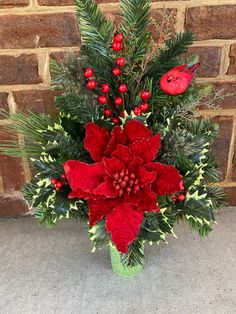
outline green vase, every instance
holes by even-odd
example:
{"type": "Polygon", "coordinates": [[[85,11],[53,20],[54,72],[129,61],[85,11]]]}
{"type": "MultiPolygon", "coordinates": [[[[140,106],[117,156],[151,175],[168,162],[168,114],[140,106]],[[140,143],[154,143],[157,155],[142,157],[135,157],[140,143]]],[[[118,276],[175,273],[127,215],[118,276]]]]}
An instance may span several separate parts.
{"type": "MultiPolygon", "coordinates": [[[[120,253],[114,246],[110,246],[111,265],[112,265],[113,272],[118,275],[124,277],[131,277],[137,275],[141,273],[143,269],[143,265],[131,266],[130,267],[126,266],[123,265],[120,260],[120,253]]],[[[144,245],[143,247],[143,252],[144,250],[144,245]]]]}

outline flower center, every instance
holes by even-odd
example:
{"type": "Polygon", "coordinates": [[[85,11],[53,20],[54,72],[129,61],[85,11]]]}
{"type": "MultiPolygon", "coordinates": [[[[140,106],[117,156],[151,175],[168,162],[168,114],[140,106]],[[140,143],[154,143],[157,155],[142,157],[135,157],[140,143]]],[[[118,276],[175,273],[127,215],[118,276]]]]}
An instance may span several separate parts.
{"type": "Polygon", "coordinates": [[[133,191],[135,193],[139,191],[140,189],[139,184],[139,180],[134,173],[130,173],[128,169],[124,170],[123,169],[120,173],[116,173],[114,176],[113,185],[116,190],[119,191],[119,196],[122,196],[126,191],[128,195],[133,191]]]}

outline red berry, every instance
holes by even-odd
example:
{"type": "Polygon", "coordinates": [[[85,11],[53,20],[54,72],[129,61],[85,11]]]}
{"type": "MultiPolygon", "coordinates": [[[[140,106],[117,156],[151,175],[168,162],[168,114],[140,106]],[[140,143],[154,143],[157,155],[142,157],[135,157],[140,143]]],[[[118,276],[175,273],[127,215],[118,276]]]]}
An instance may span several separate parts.
{"type": "Polygon", "coordinates": [[[179,194],[178,196],[178,200],[179,202],[183,202],[185,200],[185,196],[183,194],[179,194]]]}
{"type": "Polygon", "coordinates": [[[113,68],[113,70],[112,71],[114,76],[119,76],[121,72],[119,68],[113,68]]]}
{"type": "Polygon", "coordinates": [[[61,188],[63,185],[63,183],[59,181],[56,183],[56,188],[61,188]]]}
{"type": "Polygon", "coordinates": [[[114,36],[114,42],[119,43],[121,43],[123,40],[123,35],[124,34],[120,33],[114,36]]]}
{"type": "Polygon", "coordinates": [[[143,111],[147,111],[149,107],[148,103],[143,103],[138,107],[143,111]]]}
{"type": "Polygon", "coordinates": [[[119,116],[120,114],[120,117],[124,118],[125,117],[125,113],[123,109],[122,112],[121,110],[119,116]]]}
{"type": "Polygon", "coordinates": [[[125,65],[125,61],[124,58],[120,57],[119,56],[116,60],[116,64],[120,66],[121,67],[123,67],[125,65]]]}
{"type": "Polygon", "coordinates": [[[108,98],[102,95],[98,97],[98,102],[102,105],[103,105],[107,104],[108,100],[108,98]]]}
{"type": "Polygon", "coordinates": [[[105,94],[109,92],[110,90],[110,86],[107,84],[105,83],[101,85],[102,87],[102,91],[101,89],[102,93],[106,93],[105,94]]]}
{"type": "Polygon", "coordinates": [[[86,85],[88,89],[93,90],[96,88],[97,84],[94,80],[90,80],[87,84],[88,85],[86,85]]]}
{"type": "Polygon", "coordinates": [[[142,112],[140,108],[136,107],[134,110],[134,114],[136,115],[140,115],[142,112]]]}
{"type": "Polygon", "coordinates": [[[85,68],[84,75],[86,78],[89,78],[93,76],[93,72],[91,68],[87,68],[86,70],[85,68]]]}
{"type": "Polygon", "coordinates": [[[112,45],[112,49],[117,52],[121,50],[122,47],[120,43],[116,42],[115,41],[112,45]]]}
{"type": "Polygon", "coordinates": [[[151,95],[150,91],[146,90],[142,90],[144,91],[141,91],[140,95],[141,99],[146,100],[147,101],[151,96],[151,95]]]}
{"type": "Polygon", "coordinates": [[[66,179],[66,175],[64,174],[62,174],[61,177],[62,179],[66,179]]]}
{"type": "Polygon", "coordinates": [[[112,113],[111,110],[107,109],[105,109],[104,112],[104,116],[109,117],[110,117],[112,113]]]}
{"type": "Polygon", "coordinates": [[[51,184],[56,185],[58,181],[56,178],[52,178],[51,180],[51,184]]]}
{"type": "Polygon", "coordinates": [[[120,121],[119,118],[115,117],[112,119],[112,122],[116,125],[118,125],[120,121]]]}
{"type": "Polygon", "coordinates": [[[123,99],[121,97],[117,97],[117,99],[116,97],[114,101],[115,105],[120,106],[123,104],[123,99]]]}
{"type": "Polygon", "coordinates": [[[126,93],[127,91],[127,85],[125,84],[121,84],[118,89],[120,93],[126,93]]]}

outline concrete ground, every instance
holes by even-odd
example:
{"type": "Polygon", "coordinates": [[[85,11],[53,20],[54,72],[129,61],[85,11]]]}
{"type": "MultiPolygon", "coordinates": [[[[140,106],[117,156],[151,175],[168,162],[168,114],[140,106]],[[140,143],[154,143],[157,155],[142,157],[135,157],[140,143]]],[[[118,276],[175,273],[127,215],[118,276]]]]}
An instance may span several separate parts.
{"type": "Polygon", "coordinates": [[[183,224],[176,226],[176,233],[179,239],[170,238],[168,246],[164,244],[146,249],[146,266],[142,274],[131,279],[121,278],[112,273],[107,249],[94,254],[90,253],[91,245],[84,228],[73,221],[65,221],[57,227],[49,230],[38,226],[33,218],[11,219],[0,219],[0,314],[49,314],[53,313],[58,314],[144,314],[164,313],[173,314],[209,314],[232,314],[236,312],[236,208],[228,208],[217,215],[218,224],[213,232],[208,238],[202,239],[194,232],[189,232],[188,227],[183,224]]]}

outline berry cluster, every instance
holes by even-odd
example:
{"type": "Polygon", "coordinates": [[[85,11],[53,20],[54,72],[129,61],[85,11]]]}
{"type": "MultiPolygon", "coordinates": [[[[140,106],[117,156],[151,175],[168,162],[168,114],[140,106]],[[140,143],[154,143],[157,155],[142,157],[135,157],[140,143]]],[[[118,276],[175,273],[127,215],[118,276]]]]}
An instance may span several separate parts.
{"type": "Polygon", "coordinates": [[[134,112],[135,115],[139,115],[144,112],[148,110],[149,107],[148,102],[148,101],[151,96],[151,94],[149,90],[142,90],[140,94],[140,98],[141,98],[143,102],[137,107],[135,107],[134,112]]]}
{"type": "Polygon", "coordinates": [[[185,198],[186,200],[186,195],[190,192],[186,191],[178,194],[172,194],[171,197],[174,202],[184,202],[185,198]]]}
{"type": "Polygon", "coordinates": [[[67,183],[65,174],[62,174],[61,177],[61,179],[56,178],[52,178],[51,180],[51,184],[55,186],[55,190],[58,191],[67,183]]]}
{"type": "MultiPolygon", "coordinates": [[[[116,62],[115,67],[111,70],[114,77],[120,77],[120,84],[118,87],[118,91],[119,95],[113,99],[111,104],[109,97],[110,87],[107,83],[103,83],[100,88],[101,95],[98,96],[98,101],[100,105],[110,107],[104,109],[104,116],[107,118],[111,118],[114,124],[120,124],[120,117],[124,117],[124,110],[119,108],[124,105],[124,94],[127,93],[128,89],[127,85],[122,82],[122,69],[126,63],[124,58],[120,56],[116,58],[116,62]]],[[[140,97],[142,101],[138,107],[135,107],[134,112],[135,115],[139,115],[148,110],[149,106],[148,101],[151,96],[150,91],[144,90],[140,92],[140,97]]],[[[94,75],[92,68],[86,68],[84,72],[85,79],[88,79],[86,86],[88,89],[93,90],[97,87],[97,82],[93,79],[94,75]]],[[[111,46],[114,52],[120,52],[124,47],[123,41],[124,37],[122,33],[119,33],[114,36],[113,42],[111,46]]]]}

